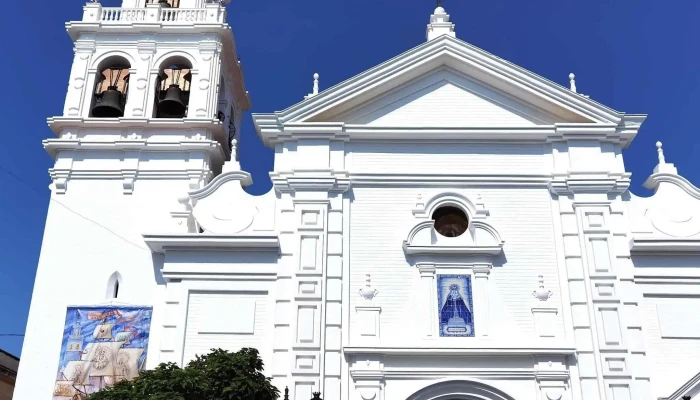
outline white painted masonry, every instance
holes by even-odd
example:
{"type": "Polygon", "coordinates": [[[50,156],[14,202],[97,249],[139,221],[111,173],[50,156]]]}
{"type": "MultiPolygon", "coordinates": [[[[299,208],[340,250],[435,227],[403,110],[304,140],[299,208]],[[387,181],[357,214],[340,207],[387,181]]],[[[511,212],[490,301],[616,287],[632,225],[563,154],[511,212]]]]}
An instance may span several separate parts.
{"type": "Polygon", "coordinates": [[[223,4],[201,0],[181,0],[179,8],[165,8],[138,0],[124,0],[122,8],[104,8],[98,3],[86,4],[82,21],[67,23],[76,51],[63,115],[48,120],[57,137],[43,143],[56,162],[50,173],[52,194],[15,394],[17,400],[51,399],[66,306],[116,303],[153,306],[147,368],[171,361],[182,365],[211,348],[258,347],[273,383],[295,400],[308,400],[316,390],[327,400],[477,399],[494,400],[622,400],[680,399],[700,393],[700,268],[700,190],[680,175],[658,147],[659,164],[645,184],[655,194],[646,198],[631,195],[622,153],[635,137],[646,116],[616,112],[576,92],[572,75],[570,90],[457,39],[451,19],[441,7],[430,18],[425,43],[323,92],[316,73],[313,92],[301,102],[281,112],[252,115],[259,138],[276,152],[271,192],[255,197],[244,192],[253,179],[238,163],[240,118],[250,105],[223,4]],[[439,281],[444,274],[465,277],[471,284],[474,337],[445,337],[440,327],[439,281]],[[91,118],[92,89],[100,69],[115,55],[129,62],[131,81],[123,118],[91,118]],[[186,118],[153,118],[158,71],[171,60],[186,60],[192,67],[192,90],[186,118]],[[447,206],[462,210],[470,223],[462,236],[446,238],[436,231],[433,212],[447,206]],[[115,277],[120,276],[119,295],[113,299],[115,277]],[[75,275],[89,283],[75,287],[75,275]]]}

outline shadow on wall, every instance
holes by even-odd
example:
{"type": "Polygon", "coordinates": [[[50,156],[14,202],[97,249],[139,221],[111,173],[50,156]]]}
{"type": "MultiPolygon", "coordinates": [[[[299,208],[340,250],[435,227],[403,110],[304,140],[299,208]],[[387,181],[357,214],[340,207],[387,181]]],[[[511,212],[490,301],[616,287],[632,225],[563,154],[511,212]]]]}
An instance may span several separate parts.
{"type": "Polygon", "coordinates": [[[635,268],[700,268],[700,261],[697,256],[689,255],[665,255],[661,256],[651,255],[635,255],[631,257],[635,268]]]}

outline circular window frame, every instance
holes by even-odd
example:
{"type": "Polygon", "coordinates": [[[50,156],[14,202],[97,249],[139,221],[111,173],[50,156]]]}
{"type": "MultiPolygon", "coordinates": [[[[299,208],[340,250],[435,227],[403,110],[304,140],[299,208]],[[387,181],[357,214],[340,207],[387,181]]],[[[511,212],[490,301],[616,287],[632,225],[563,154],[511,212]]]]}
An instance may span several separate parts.
{"type": "Polygon", "coordinates": [[[470,229],[471,219],[469,214],[464,208],[452,203],[445,203],[439,205],[433,209],[430,216],[433,222],[433,228],[438,235],[447,238],[455,238],[463,236],[470,229]],[[450,230],[455,233],[452,235],[448,235],[446,230],[450,230]]]}

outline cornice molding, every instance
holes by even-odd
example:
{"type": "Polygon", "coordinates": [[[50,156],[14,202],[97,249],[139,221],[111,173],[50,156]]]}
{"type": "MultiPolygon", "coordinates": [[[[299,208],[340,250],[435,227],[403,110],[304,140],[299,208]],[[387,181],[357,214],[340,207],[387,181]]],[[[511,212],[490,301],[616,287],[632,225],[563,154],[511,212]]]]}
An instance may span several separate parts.
{"type": "Polygon", "coordinates": [[[476,340],[468,345],[457,347],[432,347],[419,345],[414,347],[390,346],[365,347],[351,346],[347,346],[343,349],[346,354],[359,355],[365,354],[384,355],[400,355],[423,356],[448,355],[567,355],[574,354],[576,350],[575,345],[571,343],[561,343],[549,342],[549,344],[535,345],[531,342],[527,344],[521,343],[494,343],[492,340],[487,343],[476,340]]]}
{"type": "Polygon", "coordinates": [[[689,195],[694,198],[700,200],[700,189],[694,185],[688,180],[680,175],[669,173],[655,173],[647,178],[643,185],[648,189],[655,189],[662,183],[670,183],[679,187],[689,195]]]}
{"type": "Polygon", "coordinates": [[[306,139],[345,141],[392,141],[397,142],[450,141],[484,141],[544,143],[572,140],[597,140],[619,144],[626,147],[636,135],[636,131],[620,130],[616,125],[596,123],[560,123],[552,125],[517,127],[438,127],[416,126],[389,127],[347,124],[340,122],[292,122],[282,123],[277,114],[253,114],[255,125],[259,136],[267,146],[285,142],[306,139]]]}
{"type": "Polygon", "coordinates": [[[217,119],[209,118],[145,118],[131,117],[109,118],[92,118],[55,116],[47,119],[47,123],[52,131],[59,136],[65,129],[88,129],[92,128],[127,129],[206,129],[215,133],[223,133],[224,128],[222,122],[217,119]]]}
{"type": "Polygon", "coordinates": [[[631,173],[615,173],[607,171],[577,171],[560,174],[555,173],[548,187],[552,193],[558,195],[571,195],[579,193],[592,193],[621,194],[627,191],[631,183],[631,173]]]}
{"type": "Polygon", "coordinates": [[[229,171],[221,174],[216,177],[203,188],[189,192],[189,196],[196,201],[207,197],[211,195],[221,186],[227,182],[232,181],[240,181],[243,187],[251,185],[253,182],[251,174],[245,171],[229,171]]]}
{"type": "Polygon", "coordinates": [[[65,194],[67,190],[68,182],[72,180],[89,180],[93,179],[112,180],[122,180],[124,194],[132,194],[134,189],[135,180],[166,180],[181,179],[190,181],[190,188],[196,188],[200,186],[201,182],[205,182],[210,179],[213,174],[211,170],[207,169],[155,170],[144,171],[139,169],[123,168],[115,170],[77,170],[62,168],[50,168],[49,174],[53,182],[54,190],[56,194],[65,194]]]}
{"type": "Polygon", "coordinates": [[[164,253],[168,251],[191,251],[206,250],[260,252],[279,252],[280,245],[278,236],[274,234],[242,235],[221,235],[199,234],[144,234],[143,237],[145,242],[154,253],[164,253]]]}
{"type": "Polygon", "coordinates": [[[342,193],[347,191],[351,187],[351,182],[347,171],[337,171],[330,169],[319,169],[317,170],[301,170],[281,171],[271,172],[270,175],[274,188],[281,193],[312,192],[327,192],[342,193]]]}
{"type": "Polygon", "coordinates": [[[154,138],[142,139],[100,140],[80,139],[45,139],[42,143],[46,151],[54,158],[61,151],[85,151],[89,150],[100,151],[147,152],[177,152],[202,151],[212,156],[215,161],[222,162],[225,158],[224,150],[218,141],[210,140],[194,140],[188,139],[176,141],[158,141],[154,138]]]}
{"type": "Polygon", "coordinates": [[[526,91],[531,95],[557,102],[559,106],[598,122],[609,122],[617,125],[623,120],[624,114],[615,111],[523,68],[508,62],[475,46],[461,40],[447,36],[424,43],[320,93],[316,96],[301,102],[279,113],[283,122],[307,120],[328,107],[330,102],[336,102],[340,99],[345,100],[366,92],[380,81],[404,75],[413,70],[430,69],[426,64],[446,65],[457,64],[457,70],[467,69],[474,74],[480,76],[496,76],[502,81],[510,85],[518,83],[524,87],[520,90],[526,91]]]}
{"type": "MultiPolygon", "coordinates": [[[[497,256],[503,252],[504,242],[494,228],[482,221],[470,221],[470,231],[482,230],[490,234],[493,239],[491,243],[483,245],[479,243],[469,243],[460,236],[456,238],[440,238],[429,244],[416,244],[416,242],[423,242],[416,238],[422,231],[429,230],[432,236],[437,237],[438,234],[433,230],[434,221],[430,220],[426,221],[422,221],[412,228],[403,244],[403,250],[408,255],[441,255],[464,256],[472,255],[475,256],[497,256]]],[[[468,230],[463,236],[471,234],[468,230]]]]}
{"type": "Polygon", "coordinates": [[[630,241],[630,252],[634,254],[663,254],[667,255],[671,254],[700,255],[700,237],[696,238],[651,237],[633,237],[630,241]]]}
{"type": "Polygon", "coordinates": [[[350,172],[349,176],[353,186],[398,186],[403,187],[410,186],[431,187],[447,187],[451,188],[463,186],[471,186],[475,185],[484,186],[533,187],[548,188],[553,175],[545,173],[534,175],[525,174],[521,175],[485,174],[474,175],[456,174],[455,175],[435,173],[420,174],[372,172],[350,172]]]}

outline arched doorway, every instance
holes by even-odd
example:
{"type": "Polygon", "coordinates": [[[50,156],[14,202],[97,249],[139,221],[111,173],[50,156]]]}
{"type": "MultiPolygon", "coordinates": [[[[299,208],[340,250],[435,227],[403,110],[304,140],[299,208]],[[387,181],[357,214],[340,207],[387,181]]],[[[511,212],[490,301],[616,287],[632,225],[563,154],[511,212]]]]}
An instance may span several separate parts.
{"type": "Polygon", "coordinates": [[[515,400],[514,398],[495,388],[482,383],[464,380],[454,380],[450,381],[445,381],[433,384],[409,396],[407,400],[515,400]]]}

